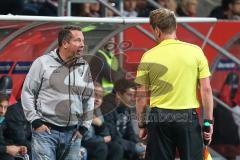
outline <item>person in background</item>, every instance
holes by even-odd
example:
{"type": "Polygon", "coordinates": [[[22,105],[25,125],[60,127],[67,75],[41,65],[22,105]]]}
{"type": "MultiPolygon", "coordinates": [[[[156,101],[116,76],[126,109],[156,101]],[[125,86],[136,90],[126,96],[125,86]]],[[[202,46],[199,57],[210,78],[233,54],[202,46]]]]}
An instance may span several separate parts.
{"type": "Polygon", "coordinates": [[[177,4],[176,0],[165,0],[165,4],[164,7],[172,11],[176,14],[177,14],[177,4]]]}
{"type": "Polygon", "coordinates": [[[95,55],[89,60],[89,63],[92,75],[93,81],[101,84],[104,90],[104,95],[105,95],[112,92],[113,87],[113,83],[117,81],[119,79],[123,77],[124,77],[124,71],[122,70],[118,59],[114,52],[115,52],[115,44],[116,44],[113,38],[112,38],[105,44],[103,48],[99,49],[95,55]]]}
{"type": "Polygon", "coordinates": [[[0,1],[0,14],[3,15],[11,14],[14,15],[20,15],[22,12],[24,5],[24,0],[10,0],[6,1],[0,1]]]}
{"type": "Polygon", "coordinates": [[[197,13],[198,1],[199,0],[180,0],[180,4],[177,9],[177,14],[178,16],[187,17],[195,17],[197,13]]]}
{"type": "Polygon", "coordinates": [[[228,19],[236,20],[240,20],[240,0],[231,0],[230,4],[229,5],[229,12],[228,19]]]}
{"type": "Polygon", "coordinates": [[[23,110],[23,109],[20,98],[16,103],[8,107],[7,111],[5,116],[6,130],[5,130],[7,134],[5,134],[5,138],[7,142],[12,143],[18,145],[26,146],[28,151],[28,155],[31,155],[31,135],[32,137],[31,127],[30,123],[26,120],[23,110]]]}
{"type": "Polygon", "coordinates": [[[138,14],[138,17],[148,17],[151,10],[155,9],[153,8],[155,7],[151,6],[147,0],[138,0],[137,3],[136,10],[138,14]]]}
{"type": "Polygon", "coordinates": [[[12,92],[13,86],[13,82],[11,77],[7,75],[5,75],[1,77],[0,80],[0,93],[5,94],[9,97],[9,105],[15,104],[16,103],[16,99],[12,92]]]}
{"type": "Polygon", "coordinates": [[[38,13],[39,16],[57,16],[58,14],[57,10],[58,8],[58,0],[45,0],[39,8],[38,13]]]}
{"type": "Polygon", "coordinates": [[[101,17],[100,11],[101,9],[101,7],[100,3],[96,2],[97,3],[91,3],[90,6],[90,16],[93,17],[101,17]]]}
{"type": "Polygon", "coordinates": [[[129,80],[123,78],[121,79],[120,79],[114,83],[114,93],[109,94],[104,97],[103,100],[103,104],[101,105],[101,109],[103,113],[106,124],[110,131],[111,136],[113,141],[115,141],[120,144],[124,152],[124,157],[133,160],[137,160],[143,158],[143,157],[145,153],[145,144],[141,143],[134,131],[133,124],[130,117],[131,117],[130,108],[134,106],[135,104],[135,94],[137,85],[133,82],[129,80]]]}
{"type": "Polygon", "coordinates": [[[122,160],[123,156],[123,151],[120,145],[112,140],[111,136],[107,127],[104,121],[103,115],[102,115],[100,107],[102,103],[103,99],[103,92],[104,94],[103,88],[100,83],[95,82],[94,84],[95,88],[94,92],[95,96],[94,107],[95,108],[94,113],[94,117],[92,122],[92,126],[90,127],[89,131],[86,136],[83,137],[83,146],[87,149],[88,157],[89,159],[104,160],[122,160]]]}
{"type": "Polygon", "coordinates": [[[209,17],[215,17],[219,19],[228,19],[229,9],[229,5],[231,2],[231,0],[222,0],[221,5],[222,6],[218,6],[213,9],[210,13],[209,17]]]}
{"type": "Polygon", "coordinates": [[[136,9],[137,5],[137,1],[135,0],[124,0],[124,8],[123,17],[137,17],[138,15],[138,13],[136,11],[137,7],[136,9]]]}
{"type": "Polygon", "coordinates": [[[5,114],[7,110],[7,108],[9,104],[8,100],[9,100],[7,95],[3,94],[0,93],[0,156],[1,160],[14,160],[14,157],[18,155],[22,155],[22,156],[26,154],[27,152],[27,147],[23,146],[18,146],[14,144],[7,143],[5,139],[4,135],[7,134],[5,130],[5,114]]]}

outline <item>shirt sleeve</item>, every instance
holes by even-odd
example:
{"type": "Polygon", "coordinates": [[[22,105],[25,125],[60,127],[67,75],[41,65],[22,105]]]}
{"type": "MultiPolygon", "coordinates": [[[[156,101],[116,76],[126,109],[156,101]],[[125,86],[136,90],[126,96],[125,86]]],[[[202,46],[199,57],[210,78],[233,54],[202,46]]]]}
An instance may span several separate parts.
{"type": "Polygon", "coordinates": [[[139,64],[137,71],[137,73],[135,81],[137,84],[144,85],[149,85],[149,63],[147,61],[146,56],[143,56],[139,64]]]}
{"type": "Polygon", "coordinates": [[[208,77],[211,75],[209,68],[207,59],[203,52],[201,50],[201,52],[198,57],[198,79],[200,79],[208,77]]]}
{"type": "Polygon", "coordinates": [[[37,58],[33,63],[25,79],[23,87],[21,96],[22,104],[25,116],[26,116],[26,119],[32,123],[34,120],[41,119],[41,117],[37,112],[35,108],[35,96],[39,93],[37,93],[39,90],[42,82],[42,78],[44,73],[43,68],[43,66],[40,60],[40,58],[37,58]]]}
{"type": "Polygon", "coordinates": [[[82,96],[83,96],[83,103],[82,101],[83,107],[84,118],[83,121],[83,126],[87,128],[88,130],[91,126],[93,116],[94,104],[94,85],[93,83],[91,74],[89,65],[87,63],[87,69],[84,78],[85,80],[83,81],[87,82],[87,84],[82,96]]]}

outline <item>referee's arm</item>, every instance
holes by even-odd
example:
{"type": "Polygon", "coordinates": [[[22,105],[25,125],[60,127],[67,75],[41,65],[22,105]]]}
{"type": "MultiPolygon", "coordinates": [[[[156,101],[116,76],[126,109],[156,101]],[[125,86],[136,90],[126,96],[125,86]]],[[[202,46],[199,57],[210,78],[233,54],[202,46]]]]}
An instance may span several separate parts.
{"type": "Polygon", "coordinates": [[[138,120],[139,128],[143,128],[146,126],[144,126],[146,122],[145,122],[147,106],[148,106],[148,91],[149,93],[147,86],[141,85],[137,88],[136,103],[136,109],[138,120]]]}
{"type": "Polygon", "coordinates": [[[210,85],[210,81],[209,77],[205,78],[200,79],[200,90],[202,99],[202,103],[204,107],[205,111],[205,115],[206,115],[205,119],[213,120],[213,100],[212,89],[210,85]]]}
{"type": "MultiPolygon", "coordinates": [[[[200,81],[200,90],[201,94],[202,102],[205,112],[206,117],[204,118],[207,120],[213,120],[213,99],[212,90],[210,85],[210,81],[209,77],[205,78],[201,78],[200,81]]],[[[204,132],[204,136],[203,134],[204,139],[209,141],[209,145],[211,143],[213,130],[213,126],[211,123],[210,127],[211,125],[210,130],[210,132],[204,132]]]]}

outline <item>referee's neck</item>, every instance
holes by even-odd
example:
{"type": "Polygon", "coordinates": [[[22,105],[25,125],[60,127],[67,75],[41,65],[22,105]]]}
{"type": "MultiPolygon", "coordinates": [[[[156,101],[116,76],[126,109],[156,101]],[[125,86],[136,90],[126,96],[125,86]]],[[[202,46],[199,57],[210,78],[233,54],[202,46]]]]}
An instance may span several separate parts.
{"type": "Polygon", "coordinates": [[[176,36],[176,32],[171,33],[170,34],[168,33],[162,33],[159,38],[159,43],[160,43],[165,40],[172,39],[176,39],[177,37],[176,36]]]}

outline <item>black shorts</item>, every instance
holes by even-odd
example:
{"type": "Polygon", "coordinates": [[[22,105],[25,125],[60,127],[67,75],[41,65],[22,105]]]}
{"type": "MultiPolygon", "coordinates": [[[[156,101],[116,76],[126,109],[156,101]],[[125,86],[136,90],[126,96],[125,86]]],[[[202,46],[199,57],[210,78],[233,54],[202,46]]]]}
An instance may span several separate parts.
{"type": "Polygon", "coordinates": [[[201,127],[199,124],[198,117],[195,109],[179,110],[173,110],[153,108],[149,115],[149,122],[147,127],[148,129],[148,135],[146,155],[146,160],[175,160],[176,150],[177,148],[179,153],[181,160],[203,160],[203,142],[202,138],[201,127]]]}

